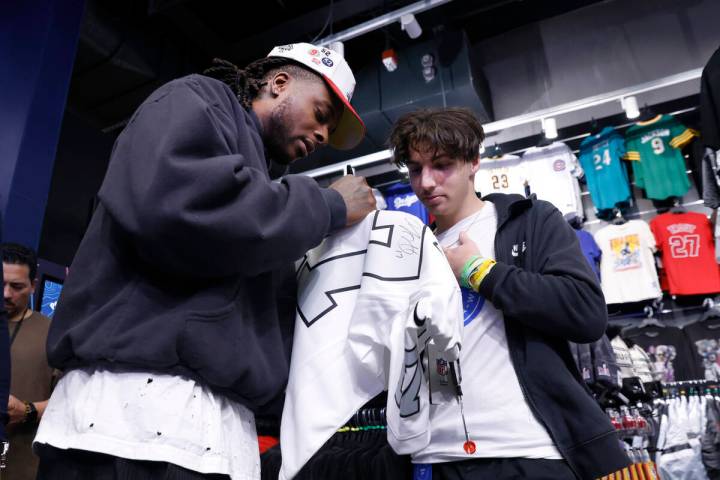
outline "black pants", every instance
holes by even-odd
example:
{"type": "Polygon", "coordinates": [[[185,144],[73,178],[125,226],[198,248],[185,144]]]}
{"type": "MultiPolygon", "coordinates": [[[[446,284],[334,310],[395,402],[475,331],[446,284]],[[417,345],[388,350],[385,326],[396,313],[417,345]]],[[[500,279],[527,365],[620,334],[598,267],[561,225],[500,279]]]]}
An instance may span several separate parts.
{"type": "Polygon", "coordinates": [[[217,474],[202,474],[188,470],[173,464],[162,462],[130,460],[103,454],[79,450],[65,450],[42,444],[36,444],[35,448],[40,458],[40,464],[36,480],[207,480],[229,480],[229,476],[217,474]]]}
{"type": "Polygon", "coordinates": [[[565,460],[512,458],[497,458],[493,459],[482,459],[434,464],[432,468],[432,480],[513,480],[517,479],[532,480],[576,480],[575,476],[565,460]]]}

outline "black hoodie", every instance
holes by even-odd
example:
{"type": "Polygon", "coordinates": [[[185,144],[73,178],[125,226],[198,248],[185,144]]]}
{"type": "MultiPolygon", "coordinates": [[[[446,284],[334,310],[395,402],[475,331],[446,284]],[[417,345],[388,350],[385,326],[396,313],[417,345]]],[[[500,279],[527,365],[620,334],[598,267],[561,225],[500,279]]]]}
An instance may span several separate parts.
{"type": "Polygon", "coordinates": [[[334,190],[320,188],[311,177],[289,175],[280,182],[270,181],[258,117],[242,108],[232,91],[224,83],[198,74],[172,81],[155,91],[136,111],[114,146],[108,170],[99,193],[99,204],[70,269],[48,336],[48,357],[51,365],[64,371],[78,367],[104,365],[127,370],[174,373],[191,377],[257,411],[278,397],[286,386],[289,359],[284,327],[291,329],[294,322],[294,288],[282,284],[289,268],[293,280],[293,262],[322,241],[329,232],[345,225],[346,211],[342,197],[334,190]]]}
{"type": "Polygon", "coordinates": [[[518,195],[493,194],[485,198],[495,204],[498,212],[498,228],[495,239],[496,264],[480,285],[480,293],[503,313],[511,359],[523,392],[532,411],[549,433],[559,451],[579,479],[595,479],[631,464],[613,427],[586,387],[573,360],[568,342],[589,343],[599,339],[604,333],[607,320],[605,301],[596,277],[582,254],[576,234],[557,209],[548,202],[528,199],[518,195]]]}

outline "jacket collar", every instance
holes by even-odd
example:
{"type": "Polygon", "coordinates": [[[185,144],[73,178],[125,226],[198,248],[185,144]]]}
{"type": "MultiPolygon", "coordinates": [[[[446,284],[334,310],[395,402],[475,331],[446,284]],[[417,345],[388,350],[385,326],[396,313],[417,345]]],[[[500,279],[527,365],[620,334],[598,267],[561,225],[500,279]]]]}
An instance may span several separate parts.
{"type": "Polygon", "coordinates": [[[481,198],[484,201],[491,201],[496,207],[498,218],[498,228],[508,220],[518,215],[529,208],[532,204],[531,199],[526,198],[518,194],[510,194],[494,193],[481,198]]]}

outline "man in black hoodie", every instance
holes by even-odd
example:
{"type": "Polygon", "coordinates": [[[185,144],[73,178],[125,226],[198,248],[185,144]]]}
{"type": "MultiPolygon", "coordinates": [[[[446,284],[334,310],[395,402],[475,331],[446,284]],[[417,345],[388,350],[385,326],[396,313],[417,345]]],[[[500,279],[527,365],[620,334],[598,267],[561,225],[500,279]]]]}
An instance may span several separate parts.
{"type": "Polygon", "coordinates": [[[433,480],[482,479],[594,479],[629,465],[614,429],[585,386],[573,361],[568,342],[589,343],[601,337],[606,325],[606,307],[599,284],[583,256],[574,231],[551,204],[514,195],[490,194],[478,199],[473,185],[479,166],[479,148],[485,134],[472,112],[464,108],[418,110],[402,117],[395,123],[389,140],[396,164],[407,167],[412,189],[436,219],[436,235],[462,287],[465,325],[461,355],[465,416],[456,404],[439,405],[431,411],[432,444],[412,458],[415,464],[432,464],[433,480]]]}
{"type": "Polygon", "coordinates": [[[276,406],[287,382],[289,354],[283,333],[294,321],[294,287],[285,282],[294,262],[331,232],[361,220],[376,206],[369,185],[360,177],[346,177],[325,189],[307,176],[290,175],[275,183],[268,174],[273,164],[286,165],[326,144],[347,149],[359,144],[365,127],[350,103],[356,80],[341,54],[308,43],[275,47],[268,56],[241,69],[221,60],[204,75],[191,75],[161,86],[138,108],[115,144],[107,173],[99,193],[100,202],[71,267],[48,336],[49,363],[64,371],[47,408],[34,443],[41,459],[38,479],[260,478],[254,414],[276,406]]]}

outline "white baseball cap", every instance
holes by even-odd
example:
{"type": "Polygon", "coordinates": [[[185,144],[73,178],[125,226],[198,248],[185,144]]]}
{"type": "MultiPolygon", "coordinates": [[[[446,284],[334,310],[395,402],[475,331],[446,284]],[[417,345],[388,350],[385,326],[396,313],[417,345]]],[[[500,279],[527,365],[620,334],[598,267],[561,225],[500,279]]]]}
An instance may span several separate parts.
{"type": "Polygon", "coordinates": [[[307,43],[297,43],[274,47],[267,57],[282,57],[290,59],[320,74],[325,81],[338,98],[342,101],[345,107],[337,127],[329,136],[328,143],[338,149],[345,150],[353,148],[361,141],[365,134],[365,126],[359,115],[351,105],[350,101],[356,84],[354,76],[348,64],[342,55],[328,48],[320,47],[307,43]]]}

